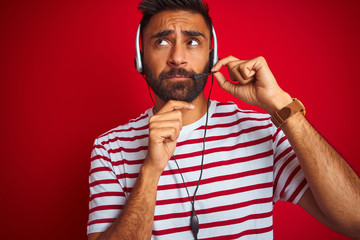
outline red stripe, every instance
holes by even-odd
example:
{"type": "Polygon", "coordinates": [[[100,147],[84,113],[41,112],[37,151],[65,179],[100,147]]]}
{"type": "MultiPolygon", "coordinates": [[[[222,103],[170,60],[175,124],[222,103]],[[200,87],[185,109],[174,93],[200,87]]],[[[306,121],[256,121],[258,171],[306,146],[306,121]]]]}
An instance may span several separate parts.
{"type": "Polygon", "coordinates": [[[139,118],[129,120],[129,122],[137,122],[146,118],[150,115],[146,114],[144,114],[144,115],[137,117],[139,118]]]}
{"type": "MultiPolygon", "coordinates": [[[[196,200],[201,200],[213,198],[221,196],[229,195],[250,191],[265,188],[271,188],[273,185],[272,181],[268,183],[265,183],[248,186],[237,188],[226,190],[215,192],[210,193],[196,196],[196,200]]],[[[188,202],[189,200],[187,196],[183,198],[168,199],[162,200],[158,200],[155,205],[163,205],[179,203],[188,202]]]]}
{"type": "Polygon", "coordinates": [[[103,184],[118,184],[119,182],[115,179],[102,179],[104,180],[99,180],[89,183],[89,187],[92,187],[103,184]]]}
{"type": "MultiPolygon", "coordinates": [[[[264,115],[266,114],[255,112],[256,111],[246,110],[235,109],[234,111],[230,112],[221,112],[215,113],[211,116],[212,118],[221,117],[225,117],[232,116],[238,113],[255,113],[261,115],[259,114],[264,115]]],[[[269,119],[272,117],[267,117],[267,119],[269,119]]]]}
{"type": "Polygon", "coordinates": [[[287,201],[289,202],[293,202],[296,197],[297,197],[300,192],[305,186],[307,183],[307,181],[305,177],[304,179],[296,189],[292,195],[287,201]]]}
{"type": "Polygon", "coordinates": [[[278,134],[280,133],[281,129],[282,128],[277,128],[277,129],[274,135],[273,136],[273,141],[274,143],[276,139],[278,134]]]}
{"type": "Polygon", "coordinates": [[[114,167],[115,166],[118,166],[123,164],[126,165],[124,164],[129,165],[142,165],[145,159],[133,160],[129,160],[123,159],[112,163],[114,167]]]}
{"type": "Polygon", "coordinates": [[[107,210],[120,210],[124,208],[124,205],[106,205],[102,206],[99,206],[92,208],[89,210],[89,214],[93,212],[107,210]]]}
{"type": "MultiPolygon", "coordinates": [[[[235,145],[226,147],[222,147],[210,149],[206,149],[205,152],[205,154],[209,154],[213,153],[231,151],[239,148],[243,148],[257,145],[268,141],[272,139],[272,136],[270,135],[256,140],[255,140],[247,142],[239,143],[235,145]]],[[[201,150],[197,152],[196,152],[181,154],[176,155],[176,159],[180,159],[194,157],[202,154],[202,150],[201,150]]]]}
{"type": "Polygon", "coordinates": [[[287,140],[286,136],[283,136],[279,141],[277,145],[278,148],[285,140],[287,140]]]}
{"type": "Polygon", "coordinates": [[[231,102],[217,102],[216,105],[219,106],[224,106],[235,105],[235,103],[231,102]]]}
{"type": "MultiPolygon", "coordinates": [[[[234,164],[241,163],[258,159],[265,158],[272,155],[273,153],[273,149],[269,151],[249,156],[236,158],[234,159],[227,160],[223,160],[219,159],[218,161],[212,163],[204,164],[203,169],[204,167],[204,170],[222,166],[225,166],[234,164]]],[[[191,167],[181,168],[181,172],[184,173],[196,171],[200,171],[201,166],[193,166],[195,167],[191,167]]],[[[162,173],[163,176],[168,175],[179,174],[179,172],[178,171],[174,172],[171,168],[171,170],[167,170],[162,173]]]]}
{"type": "Polygon", "coordinates": [[[274,193],[277,187],[278,182],[281,175],[285,168],[286,167],[287,167],[290,162],[296,157],[295,154],[292,154],[286,161],[282,166],[277,173],[277,174],[274,181],[274,193]]]}
{"type": "Polygon", "coordinates": [[[90,171],[90,175],[96,172],[100,172],[103,171],[112,172],[112,169],[108,167],[99,167],[95,168],[92,168],[90,171]]]}
{"type": "Polygon", "coordinates": [[[91,162],[95,160],[102,159],[106,161],[111,162],[110,158],[100,155],[97,155],[95,156],[90,159],[91,161],[91,162]]]}
{"type": "Polygon", "coordinates": [[[264,233],[269,232],[273,230],[273,226],[271,224],[271,226],[263,228],[255,229],[251,229],[241,232],[237,234],[222,236],[208,238],[204,238],[201,240],[218,240],[233,239],[237,239],[244,236],[249,235],[261,234],[264,233]]]}
{"type": "Polygon", "coordinates": [[[189,231],[191,230],[190,225],[189,226],[173,228],[170,228],[162,230],[154,230],[152,231],[152,235],[158,236],[160,235],[164,235],[176,233],[181,232],[189,231]]]}
{"type": "Polygon", "coordinates": [[[148,129],[148,124],[140,127],[132,127],[125,129],[118,129],[112,130],[99,136],[99,138],[101,138],[107,135],[109,135],[113,133],[121,132],[136,131],[144,130],[148,129]]]}
{"type": "MultiPolygon", "coordinates": [[[[252,205],[268,203],[272,203],[273,199],[272,197],[268,198],[256,199],[244,202],[240,202],[236,204],[226,205],[212,208],[204,209],[200,209],[196,211],[197,216],[198,215],[207,214],[218,212],[228,211],[231,210],[250,206],[252,205]]],[[[189,212],[182,212],[159,215],[154,216],[154,220],[157,221],[169,219],[179,218],[186,217],[190,217],[191,215],[191,211],[187,211],[189,212]]]]}
{"type": "Polygon", "coordinates": [[[97,144],[95,145],[93,145],[94,150],[96,148],[98,148],[106,150],[104,146],[97,144]]]}
{"type": "MultiPolygon", "coordinates": [[[[201,222],[199,226],[200,230],[205,228],[209,228],[222,226],[226,226],[230,225],[237,224],[247,221],[257,219],[267,218],[272,216],[272,210],[271,212],[265,213],[254,214],[250,215],[240,218],[223,221],[221,221],[210,223],[201,224],[201,222]]],[[[188,231],[190,230],[190,226],[185,226],[187,227],[168,228],[168,229],[153,231],[153,235],[159,236],[160,235],[164,235],[171,234],[179,232],[188,231]]],[[[221,239],[230,239],[232,238],[227,238],[227,236],[221,236],[221,239]]],[[[237,234],[237,235],[241,235],[245,232],[237,234]]],[[[213,237],[209,239],[215,239],[213,237]]],[[[219,236],[218,239],[220,238],[219,236]]]]}
{"type": "Polygon", "coordinates": [[[277,162],[286,155],[292,151],[292,147],[291,146],[289,147],[282,152],[275,158],[274,164],[275,166],[277,162]]]}
{"type": "MultiPolygon", "coordinates": [[[[231,105],[237,108],[237,105],[235,103],[231,102],[219,102],[218,101],[217,106],[221,107],[222,106],[231,106],[231,105]]],[[[240,112],[249,113],[254,113],[263,114],[265,113],[260,113],[256,111],[252,110],[243,110],[239,109],[240,112]]]]}
{"type": "MultiPolygon", "coordinates": [[[[206,137],[206,142],[216,141],[226,139],[232,137],[237,137],[241,135],[242,134],[253,132],[263,129],[266,129],[272,126],[269,124],[267,125],[253,127],[246,129],[241,129],[240,131],[231,133],[226,135],[222,135],[209,137],[206,137]]],[[[181,142],[177,143],[177,147],[190,144],[201,143],[203,142],[203,138],[197,138],[199,139],[194,139],[188,140],[181,142]]]]}
{"type": "Polygon", "coordinates": [[[110,139],[109,139],[106,141],[101,142],[101,144],[106,145],[104,144],[109,144],[110,142],[123,141],[127,141],[131,142],[136,140],[143,139],[148,137],[148,134],[143,134],[145,135],[141,135],[132,137],[117,137],[110,139]]]}
{"type": "Polygon", "coordinates": [[[148,148],[148,146],[139,146],[141,147],[133,148],[124,148],[122,147],[114,149],[110,149],[108,152],[109,154],[112,153],[125,152],[129,153],[138,152],[143,150],[147,150],[148,148]]]}
{"type": "MultiPolygon", "coordinates": [[[[206,179],[201,180],[201,185],[206,184],[234,179],[241,178],[248,176],[256,175],[274,171],[273,170],[273,166],[271,166],[265,168],[247,171],[233,174],[223,175],[206,179]]],[[[177,184],[173,184],[163,185],[158,186],[158,190],[166,190],[179,188],[179,184],[180,184],[181,188],[184,188],[184,184],[178,183],[177,184]]],[[[197,186],[198,181],[196,180],[197,181],[186,182],[187,187],[193,186],[197,186]]]]}
{"type": "Polygon", "coordinates": [[[239,112],[237,109],[231,112],[223,112],[215,113],[211,116],[212,118],[221,117],[225,117],[234,115],[238,113],[239,112]]]}
{"type": "Polygon", "coordinates": [[[295,168],[289,176],[286,181],[283,188],[280,193],[280,199],[281,197],[284,193],[286,189],[290,183],[293,179],[296,174],[300,171],[301,167],[299,166],[295,168]]]}
{"type": "MultiPolygon", "coordinates": [[[[243,122],[248,121],[266,121],[270,119],[268,118],[252,118],[248,117],[250,118],[241,118],[236,121],[231,122],[222,124],[210,125],[207,126],[207,129],[222,128],[227,128],[232,126],[237,125],[243,122]]],[[[197,128],[197,130],[201,130],[205,128],[205,126],[200,126],[202,127],[197,128]]]]}
{"type": "Polygon", "coordinates": [[[116,219],[114,218],[107,218],[103,219],[97,219],[90,222],[89,221],[87,225],[89,226],[94,224],[105,223],[111,223],[116,219]]]}
{"type": "Polygon", "coordinates": [[[271,212],[263,213],[253,214],[240,218],[236,219],[232,219],[223,221],[213,222],[204,224],[200,224],[200,229],[203,228],[209,228],[221,226],[225,226],[230,225],[237,224],[250,220],[266,218],[271,217],[273,213],[270,211],[271,212]]]}
{"type": "Polygon", "coordinates": [[[122,192],[104,192],[100,193],[94,194],[90,196],[89,201],[91,201],[96,198],[103,197],[110,197],[114,196],[125,197],[125,194],[122,192]]]}
{"type": "Polygon", "coordinates": [[[117,179],[122,179],[126,178],[130,179],[133,178],[137,178],[139,174],[140,173],[123,173],[115,176],[117,176],[117,179]]]}

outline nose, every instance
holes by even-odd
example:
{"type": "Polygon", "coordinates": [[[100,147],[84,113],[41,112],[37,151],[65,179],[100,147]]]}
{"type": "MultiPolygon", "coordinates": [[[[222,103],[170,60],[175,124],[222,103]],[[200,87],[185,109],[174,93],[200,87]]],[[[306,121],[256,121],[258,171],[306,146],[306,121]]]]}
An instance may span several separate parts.
{"type": "Polygon", "coordinates": [[[187,65],[186,52],[185,47],[180,44],[176,44],[172,47],[168,61],[168,65],[171,67],[184,67],[187,65]]]}

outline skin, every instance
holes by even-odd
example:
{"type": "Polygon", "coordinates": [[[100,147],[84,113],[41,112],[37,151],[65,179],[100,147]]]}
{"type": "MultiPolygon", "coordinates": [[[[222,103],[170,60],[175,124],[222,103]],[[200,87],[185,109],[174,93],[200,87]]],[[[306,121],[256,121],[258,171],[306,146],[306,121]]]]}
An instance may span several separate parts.
{"type": "MultiPolygon", "coordinates": [[[[294,150],[310,186],[301,199],[298,204],[325,225],[348,236],[356,238],[360,236],[360,179],[341,157],[321,136],[308,122],[302,114],[298,113],[291,117],[282,127],[294,150]]],[[[150,239],[151,237],[158,181],[162,172],[175,149],[177,139],[183,126],[194,122],[201,118],[206,112],[206,100],[202,92],[191,104],[179,101],[171,101],[165,102],[155,95],[157,113],[149,119],[149,140],[148,153],[136,183],[125,207],[119,216],[105,232],[89,234],[88,239],[150,239]]],[[[180,67],[197,72],[201,71],[208,61],[209,52],[210,34],[201,15],[185,11],[163,11],[153,16],[144,32],[144,60],[152,71],[157,75],[162,71],[175,67],[180,67]],[[196,37],[183,34],[189,30],[203,34],[196,37]],[[170,29],[170,34],[160,37],[154,37],[157,33],[170,29]]],[[[247,103],[260,107],[271,114],[281,109],[291,102],[292,98],[279,87],[264,58],[260,57],[249,60],[243,60],[230,56],[221,60],[213,67],[212,71],[218,71],[223,67],[227,67],[230,78],[238,84],[228,81],[221,72],[214,74],[221,88],[247,103]]],[[[168,79],[169,83],[176,81],[193,81],[182,76],[175,76],[168,79]]]]}

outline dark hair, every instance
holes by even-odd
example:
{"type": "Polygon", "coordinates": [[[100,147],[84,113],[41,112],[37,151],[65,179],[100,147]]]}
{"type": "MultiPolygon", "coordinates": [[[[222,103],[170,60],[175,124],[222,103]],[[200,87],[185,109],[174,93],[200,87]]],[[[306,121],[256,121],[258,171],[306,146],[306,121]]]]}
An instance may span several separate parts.
{"type": "Polygon", "coordinates": [[[139,3],[138,9],[142,12],[143,16],[140,22],[141,26],[140,33],[143,34],[143,31],[153,15],[166,10],[184,10],[193,12],[201,14],[204,19],[206,24],[210,31],[210,41],[212,37],[212,21],[209,15],[209,9],[207,3],[203,3],[202,0],[144,0],[139,3]]]}

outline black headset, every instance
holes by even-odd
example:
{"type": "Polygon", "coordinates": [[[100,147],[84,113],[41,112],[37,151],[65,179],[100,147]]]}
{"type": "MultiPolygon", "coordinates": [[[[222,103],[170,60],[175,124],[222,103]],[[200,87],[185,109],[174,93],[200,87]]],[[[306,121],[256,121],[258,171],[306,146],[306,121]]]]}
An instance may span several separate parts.
{"type": "MultiPolygon", "coordinates": [[[[143,54],[141,50],[140,49],[140,43],[139,45],[140,39],[140,32],[141,26],[139,23],[138,29],[136,35],[135,47],[136,51],[135,62],[135,67],[138,72],[143,75],[144,75],[144,70],[142,62],[143,62],[143,54]]],[[[214,29],[212,26],[212,32],[214,44],[214,50],[213,48],[210,52],[209,61],[210,59],[209,66],[209,70],[215,65],[218,60],[219,60],[217,51],[218,47],[216,34],[214,29]]]]}

